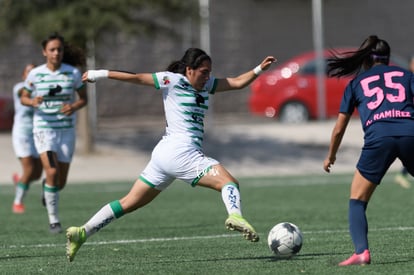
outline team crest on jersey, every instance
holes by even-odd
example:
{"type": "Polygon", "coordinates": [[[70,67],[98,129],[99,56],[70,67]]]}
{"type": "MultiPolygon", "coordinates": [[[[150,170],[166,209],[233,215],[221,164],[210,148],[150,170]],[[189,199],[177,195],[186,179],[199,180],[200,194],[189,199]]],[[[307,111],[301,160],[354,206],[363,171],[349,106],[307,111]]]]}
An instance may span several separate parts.
{"type": "Polygon", "coordinates": [[[170,80],[168,76],[164,76],[162,80],[164,85],[166,85],[170,84],[170,80]]]}

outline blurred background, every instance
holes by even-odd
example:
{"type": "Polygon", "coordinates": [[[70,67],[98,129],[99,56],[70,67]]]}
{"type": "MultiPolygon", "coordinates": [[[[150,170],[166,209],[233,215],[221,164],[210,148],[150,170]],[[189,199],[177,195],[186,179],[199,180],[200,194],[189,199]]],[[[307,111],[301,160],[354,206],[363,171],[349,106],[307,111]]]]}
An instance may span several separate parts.
{"type": "MultiPolygon", "coordinates": [[[[292,58],[305,52],[319,51],[323,48],[356,47],[369,35],[375,34],[389,42],[394,54],[407,63],[414,51],[412,24],[413,0],[352,0],[348,1],[328,0],[174,0],[70,0],[0,0],[0,96],[11,97],[13,85],[20,81],[22,69],[29,62],[44,64],[40,42],[54,31],[60,32],[67,41],[86,50],[89,68],[121,69],[136,72],[152,72],[164,70],[171,61],[180,59],[187,47],[201,47],[209,53],[213,60],[213,74],[218,77],[225,76],[234,76],[253,68],[267,55],[274,55],[278,60],[278,64],[283,64],[292,58]]],[[[80,120],[83,124],[79,132],[85,151],[92,151],[97,133],[109,125],[130,127],[131,123],[163,122],[163,111],[161,94],[150,88],[106,80],[88,86],[91,101],[80,120]]],[[[231,123],[259,116],[265,119],[276,119],[278,110],[265,110],[261,114],[253,112],[250,104],[251,86],[239,92],[215,95],[210,108],[211,120],[218,121],[223,117],[232,117],[231,123]]],[[[320,116],[316,115],[312,119],[326,119],[324,112],[319,110],[320,116]]],[[[318,98],[317,104],[326,101],[326,98],[318,98]]]]}

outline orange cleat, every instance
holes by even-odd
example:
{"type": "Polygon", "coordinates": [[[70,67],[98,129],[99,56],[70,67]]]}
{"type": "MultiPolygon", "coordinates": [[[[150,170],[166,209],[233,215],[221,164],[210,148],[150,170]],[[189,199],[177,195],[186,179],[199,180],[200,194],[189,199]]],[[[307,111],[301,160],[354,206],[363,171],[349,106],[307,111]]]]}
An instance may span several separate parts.
{"type": "Polygon", "coordinates": [[[13,213],[20,214],[24,213],[25,212],[25,208],[24,204],[20,203],[22,204],[18,204],[14,203],[12,209],[13,213]]]}

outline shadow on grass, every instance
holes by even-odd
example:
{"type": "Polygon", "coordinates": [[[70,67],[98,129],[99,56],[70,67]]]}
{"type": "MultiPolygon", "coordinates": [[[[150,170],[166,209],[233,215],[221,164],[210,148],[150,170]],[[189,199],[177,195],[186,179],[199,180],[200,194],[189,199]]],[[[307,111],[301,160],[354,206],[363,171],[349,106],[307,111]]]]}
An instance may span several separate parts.
{"type": "MultiPolygon", "coordinates": [[[[190,262],[212,262],[235,261],[258,260],[264,260],[268,262],[287,262],[309,260],[314,260],[316,256],[317,257],[324,256],[331,256],[334,254],[330,253],[317,253],[313,254],[302,254],[289,258],[278,258],[275,256],[269,255],[271,256],[260,256],[252,257],[248,256],[244,257],[227,257],[219,258],[201,259],[197,260],[191,259],[176,260],[166,261],[161,261],[158,263],[166,263],[170,262],[172,263],[183,262],[181,263],[190,262]]],[[[157,262],[151,262],[153,264],[157,262]]]]}
{"type": "Polygon", "coordinates": [[[27,259],[40,258],[56,256],[55,254],[51,255],[19,255],[1,256],[0,257],[0,261],[8,261],[16,259],[27,259]]]}
{"type": "Polygon", "coordinates": [[[411,258],[401,259],[392,259],[384,261],[375,261],[375,259],[371,261],[371,264],[380,265],[396,264],[401,263],[405,263],[412,262],[414,261],[414,257],[409,257],[411,258]]]}

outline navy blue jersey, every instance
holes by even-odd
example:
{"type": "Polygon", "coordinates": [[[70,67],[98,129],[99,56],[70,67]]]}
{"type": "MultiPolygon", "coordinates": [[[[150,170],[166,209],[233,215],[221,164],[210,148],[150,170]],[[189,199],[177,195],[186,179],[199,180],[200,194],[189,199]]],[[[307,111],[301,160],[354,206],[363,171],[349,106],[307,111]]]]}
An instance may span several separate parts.
{"type": "Polygon", "coordinates": [[[365,136],[365,142],[386,136],[414,136],[414,105],[413,101],[414,93],[414,78],[412,72],[396,66],[376,65],[356,77],[347,85],[341,102],[340,111],[342,113],[352,114],[355,108],[358,110],[365,136]]]}

